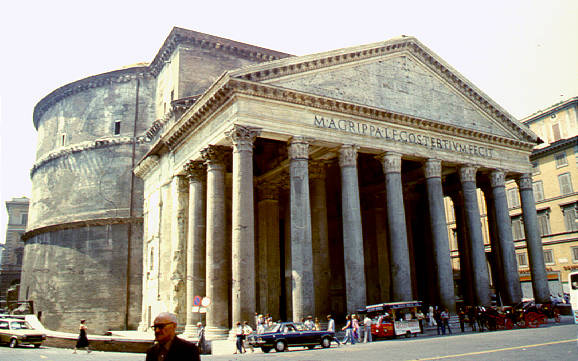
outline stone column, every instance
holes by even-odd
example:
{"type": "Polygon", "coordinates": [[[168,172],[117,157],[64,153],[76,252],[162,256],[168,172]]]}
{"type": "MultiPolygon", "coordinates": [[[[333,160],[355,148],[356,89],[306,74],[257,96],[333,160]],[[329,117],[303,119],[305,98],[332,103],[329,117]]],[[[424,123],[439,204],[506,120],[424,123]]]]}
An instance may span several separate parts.
{"type": "Polygon", "coordinates": [[[530,269],[532,280],[532,285],[534,297],[537,303],[545,303],[550,302],[550,293],[548,283],[546,270],[543,255],[543,248],[538,226],[537,215],[532,185],[532,178],[530,174],[522,174],[517,181],[520,194],[526,240],[530,269]]]}
{"type": "Polygon", "coordinates": [[[390,262],[387,233],[387,216],[385,208],[384,208],[387,203],[384,195],[382,194],[376,198],[374,211],[375,221],[375,233],[377,248],[377,271],[379,275],[380,291],[380,300],[390,300],[390,262]]]}
{"type": "Polygon", "coordinates": [[[188,184],[186,177],[178,175],[173,177],[171,185],[171,196],[172,200],[171,217],[171,250],[172,254],[171,261],[171,285],[170,308],[171,312],[177,315],[181,322],[185,321],[186,317],[184,310],[186,293],[185,287],[186,267],[186,248],[187,226],[188,184]]]}
{"type": "Polygon", "coordinates": [[[380,156],[385,176],[388,228],[388,236],[390,244],[390,260],[392,292],[392,301],[403,301],[413,299],[410,271],[410,266],[406,222],[401,175],[401,155],[394,152],[386,152],[384,155],[380,156]]]}
{"type": "Polygon", "coordinates": [[[231,148],[223,146],[210,146],[200,151],[207,166],[207,199],[206,226],[206,296],[210,298],[211,302],[206,314],[206,337],[210,340],[227,339],[229,326],[229,312],[228,293],[229,283],[228,270],[230,266],[230,256],[227,251],[225,231],[226,224],[225,201],[225,160],[231,148]]]}
{"type": "Polygon", "coordinates": [[[325,161],[310,161],[309,167],[311,198],[312,247],[313,253],[313,269],[315,289],[315,314],[320,317],[323,317],[331,312],[330,286],[331,281],[328,228],[326,191],[325,178],[325,161]]]}
{"type": "Polygon", "coordinates": [[[510,305],[520,303],[522,294],[518,271],[515,249],[515,245],[513,239],[504,181],[504,171],[494,170],[491,174],[490,180],[492,191],[493,201],[495,216],[495,225],[497,229],[497,240],[499,247],[502,274],[500,278],[503,280],[503,302],[510,305]]]}
{"type": "Polygon", "coordinates": [[[493,190],[489,182],[487,182],[480,187],[483,193],[486,203],[488,231],[488,235],[491,246],[491,255],[489,260],[490,262],[491,272],[490,272],[496,292],[496,296],[500,298],[504,303],[506,300],[506,296],[504,277],[504,271],[502,265],[502,252],[500,247],[499,234],[496,215],[496,203],[495,205],[493,190]]]}
{"type": "Polygon", "coordinates": [[[280,215],[279,200],[279,187],[277,184],[268,182],[259,185],[259,191],[258,212],[258,260],[256,260],[258,265],[257,282],[259,289],[260,302],[261,308],[256,311],[263,314],[270,313],[274,320],[278,320],[280,316],[281,277],[280,270],[280,226],[279,219],[280,215]]]}
{"type": "Polygon", "coordinates": [[[232,332],[235,332],[235,326],[237,322],[249,321],[253,320],[256,300],[255,283],[255,264],[254,249],[255,251],[253,180],[253,143],[261,131],[250,127],[235,125],[226,135],[230,138],[233,144],[232,210],[232,326],[232,332]]]}
{"type": "Polygon", "coordinates": [[[459,253],[460,271],[461,289],[463,294],[463,298],[466,305],[475,305],[473,274],[472,269],[468,234],[466,228],[464,205],[462,193],[461,191],[455,191],[450,194],[454,207],[458,247],[459,253]]]}
{"type": "Polygon", "coordinates": [[[348,313],[356,312],[360,308],[366,306],[366,287],[364,257],[364,246],[362,233],[361,210],[359,192],[357,164],[357,153],[358,147],[355,145],[342,145],[339,151],[339,162],[341,173],[343,234],[344,259],[346,294],[346,308],[348,313]]]}
{"type": "Polygon", "coordinates": [[[474,283],[475,302],[479,305],[490,305],[490,300],[489,279],[487,263],[485,253],[485,248],[482,233],[476,186],[476,167],[469,166],[462,166],[459,170],[459,174],[462,187],[466,229],[470,243],[469,246],[471,258],[471,264],[474,283]]]}
{"type": "Polygon", "coordinates": [[[436,159],[428,159],[425,164],[425,169],[426,183],[429,207],[429,214],[432,236],[435,267],[439,301],[442,307],[448,308],[451,312],[455,312],[455,297],[454,290],[453,273],[450,256],[448,233],[447,232],[447,224],[445,216],[444,199],[441,177],[441,161],[436,159]]]}
{"type": "Polygon", "coordinates": [[[185,337],[191,337],[196,335],[196,323],[202,320],[200,313],[193,313],[193,300],[195,296],[205,297],[206,293],[205,283],[206,247],[206,167],[202,161],[189,161],[185,166],[189,182],[189,218],[188,227],[186,289],[186,316],[185,337]]]}
{"type": "Polygon", "coordinates": [[[290,203],[291,245],[292,286],[292,315],[294,321],[299,322],[302,318],[315,313],[315,297],[313,281],[313,259],[311,225],[311,215],[309,191],[308,152],[309,142],[303,137],[294,137],[289,144],[290,170],[290,203]]]}

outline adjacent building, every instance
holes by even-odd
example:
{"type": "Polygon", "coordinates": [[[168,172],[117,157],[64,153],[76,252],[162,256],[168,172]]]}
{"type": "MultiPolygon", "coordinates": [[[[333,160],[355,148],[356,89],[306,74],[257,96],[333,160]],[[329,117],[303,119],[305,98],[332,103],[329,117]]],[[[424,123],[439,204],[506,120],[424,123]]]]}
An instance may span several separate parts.
{"type": "Polygon", "coordinates": [[[25,232],[28,220],[29,208],[29,200],[26,196],[6,201],[6,206],[8,217],[8,222],[4,247],[0,261],[0,308],[6,307],[6,296],[7,290],[11,287],[20,284],[21,271],[24,249],[24,243],[21,238],[25,232]]]}

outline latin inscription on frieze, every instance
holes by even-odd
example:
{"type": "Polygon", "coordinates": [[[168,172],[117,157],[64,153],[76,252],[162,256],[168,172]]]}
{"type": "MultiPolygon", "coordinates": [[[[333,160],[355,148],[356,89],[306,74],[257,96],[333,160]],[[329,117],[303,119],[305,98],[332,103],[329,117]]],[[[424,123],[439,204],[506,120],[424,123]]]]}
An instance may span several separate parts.
{"type": "Polygon", "coordinates": [[[387,141],[412,144],[431,149],[437,149],[488,158],[496,158],[495,150],[491,148],[472,144],[467,144],[448,139],[440,138],[405,130],[401,130],[384,126],[378,126],[350,120],[327,118],[315,115],[314,118],[314,126],[320,128],[330,129],[342,132],[382,139],[387,141]]]}

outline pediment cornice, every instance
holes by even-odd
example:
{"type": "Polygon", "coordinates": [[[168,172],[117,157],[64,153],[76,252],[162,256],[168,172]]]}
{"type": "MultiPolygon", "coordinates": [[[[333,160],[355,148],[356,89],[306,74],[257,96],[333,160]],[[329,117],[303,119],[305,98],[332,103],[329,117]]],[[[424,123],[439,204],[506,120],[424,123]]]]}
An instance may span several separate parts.
{"type": "Polygon", "coordinates": [[[436,121],[419,118],[382,109],[298,91],[268,84],[236,78],[231,78],[223,76],[160,138],[170,148],[174,148],[191,132],[205,121],[209,115],[215,112],[238,94],[253,96],[288,103],[301,105],[326,111],[337,112],[357,117],[361,117],[414,128],[433,131],[443,134],[515,148],[530,151],[535,144],[531,141],[521,140],[495,135],[436,121]]]}
{"type": "Polygon", "coordinates": [[[415,38],[406,36],[372,44],[305,56],[289,58],[265,64],[258,64],[231,72],[229,76],[257,82],[265,82],[273,79],[345,64],[393,54],[405,52],[410,54],[419,60],[457,91],[473,103],[490,117],[515,134],[519,134],[528,142],[537,142],[537,137],[526,127],[493,101],[458,72],[415,38]]]}

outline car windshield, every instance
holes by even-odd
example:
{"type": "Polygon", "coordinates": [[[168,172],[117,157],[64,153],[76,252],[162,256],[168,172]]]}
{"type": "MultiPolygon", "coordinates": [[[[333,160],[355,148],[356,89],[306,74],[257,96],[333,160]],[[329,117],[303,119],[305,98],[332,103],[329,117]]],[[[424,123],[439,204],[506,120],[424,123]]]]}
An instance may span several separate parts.
{"type": "Polygon", "coordinates": [[[11,324],[11,329],[15,330],[24,329],[31,329],[27,323],[23,321],[12,321],[11,324]]]}

